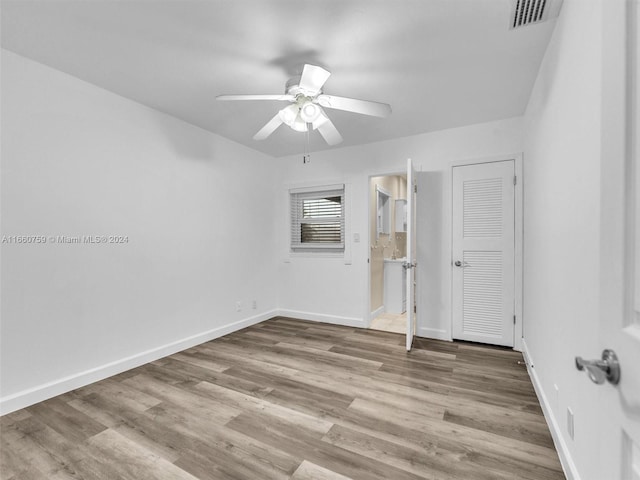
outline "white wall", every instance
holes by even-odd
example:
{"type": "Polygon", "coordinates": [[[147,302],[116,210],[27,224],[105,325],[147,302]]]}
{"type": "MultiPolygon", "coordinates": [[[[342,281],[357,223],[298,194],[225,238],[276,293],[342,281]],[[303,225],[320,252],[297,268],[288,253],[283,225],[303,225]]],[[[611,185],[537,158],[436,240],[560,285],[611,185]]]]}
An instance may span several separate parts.
{"type": "Polygon", "coordinates": [[[598,479],[599,456],[597,451],[598,427],[597,391],[584,375],[575,369],[573,356],[598,357],[600,350],[598,340],[599,331],[600,219],[600,170],[605,161],[600,157],[602,123],[602,1],[566,0],[539,73],[525,114],[524,185],[524,322],[525,350],[533,366],[530,370],[556,437],[556,442],[570,478],[598,479]],[[575,439],[570,439],[566,427],[566,408],[571,408],[575,415],[575,439]]]}
{"type": "Polygon", "coordinates": [[[278,234],[279,238],[279,307],[283,312],[300,317],[367,327],[369,321],[368,284],[369,227],[368,202],[369,176],[406,171],[406,158],[412,158],[419,171],[418,234],[419,238],[418,255],[418,317],[419,335],[451,339],[450,310],[450,222],[446,213],[450,211],[450,164],[455,161],[522,152],[522,118],[515,118],[359,146],[334,149],[312,154],[310,164],[303,164],[302,154],[278,159],[280,178],[278,234]],[[347,224],[347,250],[344,258],[320,258],[290,256],[288,252],[288,202],[287,189],[292,186],[344,182],[348,187],[347,224]],[[352,241],[355,233],[361,235],[359,244],[352,241]]]}
{"type": "Polygon", "coordinates": [[[129,243],[118,245],[61,244],[25,245],[2,243],[1,408],[5,412],[201,342],[271,315],[276,305],[276,237],[271,217],[276,177],[271,158],[12,53],[2,51],[2,235],[126,235],[129,243]],[[236,312],[235,301],[242,301],[242,312],[236,312]],[[250,309],[251,300],[257,300],[257,310],[250,309]]]}
{"type": "Polygon", "coordinates": [[[407,157],[412,157],[421,173],[419,263],[420,335],[450,337],[449,290],[449,230],[445,212],[450,208],[449,167],[452,161],[522,151],[521,119],[512,119],[313,154],[311,164],[303,165],[299,156],[275,160],[5,50],[2,54],[2,235],[45,235],[46,245],[2,244],[2,294],[0,411],[7,412],[157,358],[278,313],[366,327],[368,320],[368,205],[367,188],[369,175],[404,172],[407,157]],[[288,251],[288,187],[337,182],[347,183],[348,239],[359,232],[361,243],[347,242],[346,254],[338,258],[291,257],[288,251]],[[129,243],[117,245],[55,244],[48,236],[125,235],[129,243]],[[242,301],[242,312],[235,312],[236,301],[242,301]],[[251,300],[257,299],[258,309],[250,309],[251,300]],[[274,224],[273,206],[279,211],[274,224]]]}

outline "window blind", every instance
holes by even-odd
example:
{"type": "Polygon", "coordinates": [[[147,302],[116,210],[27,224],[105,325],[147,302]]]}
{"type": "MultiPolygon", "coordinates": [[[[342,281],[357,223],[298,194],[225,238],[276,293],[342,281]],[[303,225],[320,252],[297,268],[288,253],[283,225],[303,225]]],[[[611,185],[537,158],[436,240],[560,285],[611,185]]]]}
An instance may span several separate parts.
{"type": "Polygon", "coordinates": [[[290,190],[291,208],[291,250],[322,250],[326,249],[339,250],[344,250],[344,185],[313,189],[290,190]]]}

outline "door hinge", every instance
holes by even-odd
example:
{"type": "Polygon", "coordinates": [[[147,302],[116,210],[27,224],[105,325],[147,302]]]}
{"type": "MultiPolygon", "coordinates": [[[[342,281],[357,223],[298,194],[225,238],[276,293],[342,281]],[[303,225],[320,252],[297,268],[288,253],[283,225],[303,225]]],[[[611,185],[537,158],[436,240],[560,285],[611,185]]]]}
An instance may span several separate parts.
{"type": "Polygon", "coordinates": [[[513,318],[513,322],[515,325],[516,321],[516,316],[514,313],[513,318]]]}
{"type": "Polygon", "coordinates": [[[417,191],[417,184],[415,184],[414,187],[414,193],[417,193],[418,189],[417,191]]]}
{"type": "Polygon", "coordinates": [[[517,183],[517,176],[514,175],[513,181],[514,187],[517,183]]]}
{"type": "Polygon", "coordinates": [[[417,305],[414,305],[413,312],[417,314],[417,305]]]}

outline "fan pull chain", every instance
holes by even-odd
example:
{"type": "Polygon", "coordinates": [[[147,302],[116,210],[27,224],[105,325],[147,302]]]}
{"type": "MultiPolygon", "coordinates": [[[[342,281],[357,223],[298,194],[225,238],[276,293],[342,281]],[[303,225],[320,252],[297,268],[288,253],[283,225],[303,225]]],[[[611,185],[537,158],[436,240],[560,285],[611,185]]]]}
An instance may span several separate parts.
{"type": "Polygon", "coordinates": [[[303,164],[307,164],[310,163],[309,144],[310,139],[309,134],[309,130],[311,126],[311,124],[307,123],[307,128],[305,134],[304,152],[303,157],[303,164]]]}

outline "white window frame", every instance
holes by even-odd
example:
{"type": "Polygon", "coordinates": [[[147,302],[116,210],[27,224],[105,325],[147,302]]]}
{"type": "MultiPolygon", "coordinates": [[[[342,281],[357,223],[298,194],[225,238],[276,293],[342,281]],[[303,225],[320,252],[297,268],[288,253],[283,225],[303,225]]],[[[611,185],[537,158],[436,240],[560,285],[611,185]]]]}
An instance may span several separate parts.
{"type": "MultiPolygon", "coordinates": [[[[290,232],[289,236],[290,252],[295,254],[298,253],[323,253],[344,254],[346,245],[346,189],[344,184],[333,184],[331,185],[326,185],[289,189],[290,223],[289,221],[290,232]],[[302,217],[302,204],[299,200],[325,197],[328,193],[333,193],[340,196],[342,201],[342,215],[338,221],[340,222],[341,240],[339,243],[308,243],[302,244],[300,236],[300,226],[304,223],[314,223],[321,222],[323,219],[315,219],[312,221],[305,221],[302,217]]],[[[327,221],[336,221],[336,217],[330,217],[327,221]]]]}

